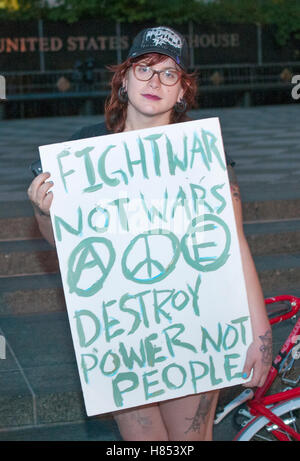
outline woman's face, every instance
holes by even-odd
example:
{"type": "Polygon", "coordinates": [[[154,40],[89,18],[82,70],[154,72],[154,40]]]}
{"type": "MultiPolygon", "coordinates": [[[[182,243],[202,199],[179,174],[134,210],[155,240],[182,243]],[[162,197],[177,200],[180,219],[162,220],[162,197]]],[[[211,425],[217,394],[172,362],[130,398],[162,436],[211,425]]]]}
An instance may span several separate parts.
{"type": "MultiPolygon", "coordinates": [[[[127,73],[123,84],[124,84],[128,94],[128,115],[147,116],[147,117],[164,116],[166,117],[166,123],[169,123],[169,118],[172,110],[177,101],[180,101],[183,97],[184,92],[181,86],[180,79],[178,81],[175,85],[171,86],[164,85],[160,82],[158,74],[154,74],[150,80],[146,81],[139,80],[135,77],[132,66],[127,73]]],[[[164,61],[158,63],[150,66],[154,70],[160,71],[161,70],[171,69],[180,70],[180,69],[171,58],[167,57],[164,61]]],[[[143,64],[148,65],[147,60],[142,57],[138,64],[143,64]]]]}

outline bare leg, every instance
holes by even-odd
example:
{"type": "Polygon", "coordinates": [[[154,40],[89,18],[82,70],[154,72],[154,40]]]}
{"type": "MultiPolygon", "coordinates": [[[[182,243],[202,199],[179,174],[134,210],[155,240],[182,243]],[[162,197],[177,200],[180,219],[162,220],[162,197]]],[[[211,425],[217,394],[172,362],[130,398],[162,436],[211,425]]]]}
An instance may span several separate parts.
{"type": "Polygon", "coordinates": [[[209,392],[161,402],[156,404],[148,405],[115,412],[114,417],[118,425],[123,440],[130,441],[190,441],[208,441],[212,440],[213,426],[214,417],[218,399],[219,390],[209,392]]]}
{"type": "Polygon", "coordinates": [[[219,394],[218,390],[205,393],[194,395],[159,403],[161,414],[165,423],[169,436],[169,440],[178,441],[190,440],[191,441],[207,441],[212,440],[213,430],[213,422],[219,394]]]}
{"type": "Polygon", "coordinates": [[[159,405],[157,404],[142,406],[120,411],[114,413],[114,418],[118,425],[123,440],[128,441],[168,441],[168,434],[160,412],[159,405]]]}

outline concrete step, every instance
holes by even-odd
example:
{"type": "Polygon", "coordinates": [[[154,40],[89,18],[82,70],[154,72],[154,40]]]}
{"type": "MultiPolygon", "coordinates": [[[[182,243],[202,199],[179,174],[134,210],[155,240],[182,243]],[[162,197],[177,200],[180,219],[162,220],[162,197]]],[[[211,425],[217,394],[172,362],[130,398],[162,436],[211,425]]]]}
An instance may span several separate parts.
{"type": "Polygon", "coordinates": [[[56,251],[43,239],[38,239],[34,240],[20,240],[0,242],[0,277],[11,276],[15,276],[35,274],[52,273],[56,273],[59,269],[56,251]]]}
{"type": "Polygon", "coordinates": [[[294,254],[277,254],[258,256],[254,257],[254,261],[256,266],[262,287],[264,292],[276,290],[282,287],[286,289],[291,289],[299,285],[300,275],[300,253],[296,253],[294,254]]]}
{"type": "MultiPolygon", "coordinates": [[[[30,315],[35,313],[66,312],[66,304],[60,276],[59,274],[47,274],[43,275],[22,277],[9,277],[5,279],[0,279],[0,317],[30,315]]],[[[260,270],[259,275],[262,285],[264,291],[265,297],[276,296],[282,294],[288,294],[300,297],[299,271],[294,268],[290,269],[291,273],[294,269],[294,277],[290,280],[289,273],[285,272],[285,278],[283,278],[283,273],[278,267],[264,271],[260,270]],[[294,284],[291,281],[296,280],[294,284]]],[[[259,267],[264,264],[261,260],[256,262],[259,267]]]]}
{"type": "MultiPolygon", "coordinates": [[[[7,317],[1,319],[0,332],[6,339],[6,359],[0,361],[1,403],[0,435],[3,441],[3,431],[12,428],[39,427],[56,423],[82,422],[87,420],[75,358],[67,315],[66,313],[52,313],[20,317],[7,317]]],[[[111,422],[111,415],[104,415],[99,418],[99,422],[111,422]]]]}
{"type": "Polygon", "coordinates": [[[0,317],[12,315],[24,315],[36,313],[51,312],[65,312],[66,308],[60,273],[52,273],[52,274],[34,275],[30,276],[10,277],[0,278],[0,317]]]}
{"type": "MultiPolygon", "coordinates": [[[[33,217],[33,208],[27,196],[26,199],[20,200],[5,200],[1,199],[0,206],[0,220],[10,218],[29,217],[33,217]]],[[[25,185],[24,190],[25,192],[25,185]]]]}
{"type": "Polygon", "coordinates": [[[4,218],[0,219],[0,241],[21,240],[37,239],[41,239],[42,237],[37,224],[36,219],[32,216],[24,217],[12,217],[4,218]]]}
{"type": "MultiPolygon", "coordinates": [[[[56,254],[54,250],[49,250],[46,242],[37,240],[35,243],[39,250],[31,252],[32,241],[5,242],[5,252],[2,253],[4,242],[0,243],[0,259],[2,263],[0,271],[0,316],[30,314],[36,312],[62,312],[66,309],[56,254]],[[17,252],[8,252],[10,247],[14,250],[19,247],[17,252]]],[[[300,278],[300,252],[291,253],[254,255],[254,260],[264,292],[272,293],[283,287],[290,289],[298,286],[300,278]]],[[[259,240],[260,247],[263,252],[264,244],[259,240]]],[[[266,248],[269,240],[265,239],[266,248]]],[[[288,244],[286,249],[291,249],[288,244]]]]}
{"type": "Polygon", "coordinates": [[[246,222],[244,225],[244,230],[252,255],[263,255],[274,254],[295,253],[300,251],[300,219],[290,219],[288,220],[279,220],[246,222]]]}
{"type": "MultiPolygon", "coordinates": [[[[104,418],[90,418],[86,420],[70,423],[58,423],[27,426],[26,427],[14,428],[0,430],[0,441],[28,441],[32,442],[36,441],[43,442],[67,441],[74,442],[80,441],[85,442],[99,441],[103,442],[118,441],[122,440],[116,424],[112,418],[108,418],[104,420],[104,418]]],[[[106,449],[106,445],[102,445],[103,449],[105,454],[106,449]]],[[[99,446],[97,449],[99,455],[99,446]]]]}
{"type": "Polygon", "coordinates": [[[45,314],[21,317],[9,317],[1,319],[1,334],[6,338],[6,359],[1,361],[1,370],[0,374],[1,386],[1,415],[0,428],[42,424],[61,421],[69,421],[83,419],[83,404],[81,400],[81,393],[72,345],[71,337],[66,314],[59,314],[45,314]]]}
{"type": "MultiPolygon", "coordinates": [[[[0,277],[48,273],[54,273],[58,272],[59,268],[56,252],[44,239],[38,237],[37,233],[35,239],[31,239],[21,238],[24,228],[15,226],[16,232],[9,234],[11,238],[0,241],[0,277]],[[18,233],[18,237],[13,238],[18,233]]],[[[252,254],[255,255],[280,254],[300,252],[300,220],[292,220],[251,222],[245,223],[245,232],[252,254]]]]}
{"type": "MultiPolygon", "coordinates": [[[[0,207],[0,241],[11,240],[29,239],[42,238],[38,229],[36,221],[33,215],[33,210],[29,201],[15,201],[13,202],[1,202],[0,207]]],[[[266,221],[295,220],[299,219],[300,199],[292,199],[288,200],[272,200],[243,202],[243,216],[244,222],[266,221]]]]}
{"type": "Polygon", "coordinates": [[[264,200],[263,197],[258,201],[247,201],[243,202],[243,218],[245,222],[249,222],[264,220],[278,220],[299,219],[299,212],[300,198],[291,198],[287,200],[264,200]]]}

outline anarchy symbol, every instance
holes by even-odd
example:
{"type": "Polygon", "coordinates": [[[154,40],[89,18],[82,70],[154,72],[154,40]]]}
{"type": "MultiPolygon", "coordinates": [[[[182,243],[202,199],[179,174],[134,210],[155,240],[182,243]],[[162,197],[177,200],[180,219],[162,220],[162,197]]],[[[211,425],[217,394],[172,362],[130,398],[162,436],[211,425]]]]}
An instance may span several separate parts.
{"type": "Polygon", "coordinates": [[[115,259],[115,251],[110,240],[98,237],[90,237],[80,242],[80,243],[72,252],[68,261],[68,284],[70,289],[70,293],[74,292],[79,296],[87,297],[92,296],[100,290],[114,263],[115,259]],[[84,288],[80,285],[82,279],[90,270],[94,270],[93,274],[89,273],[88,282],[89,286],[84,288]]]}

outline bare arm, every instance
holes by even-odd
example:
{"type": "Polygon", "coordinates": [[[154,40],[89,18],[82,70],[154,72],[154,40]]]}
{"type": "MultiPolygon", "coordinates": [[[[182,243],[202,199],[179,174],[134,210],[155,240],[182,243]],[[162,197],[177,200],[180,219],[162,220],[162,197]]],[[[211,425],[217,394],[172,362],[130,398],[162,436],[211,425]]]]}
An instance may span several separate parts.
{"type": "Polygon", "coordinates": [[[251,381],[244,385],[248,387],[257,386],[262,386],[266,378],[271,365],[272,355],[272,335],[270,325],[266,311],[263,293],[251,253],[243,229],[242,206],[239,188],[233,168],[229,165],[228,171],[233,205],[236,223],[246,287],[253,334],[253,341],[248,350],[246,362],[243,371],[249,376],[251,369],[253,369],[253,375],[251,381]]]}
{"type": "Polygon", "coordinates": [[[50,189],[54,184],[50,181],[46,182],[50,177],[50,173],[42,173],[34,179],[29,187],[27,192],[33,206],[35,216],[40,230],[44,238],[53,246],[55,246],[55,241],[51,222],[50,213],[50,207],[53,199],[53,195],[50,189]]]}

